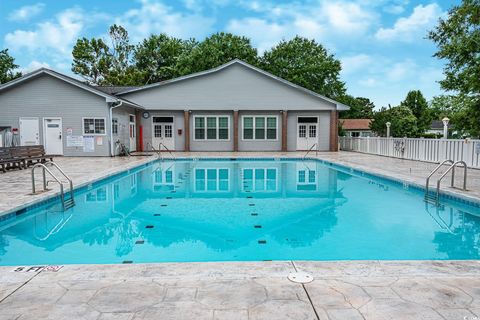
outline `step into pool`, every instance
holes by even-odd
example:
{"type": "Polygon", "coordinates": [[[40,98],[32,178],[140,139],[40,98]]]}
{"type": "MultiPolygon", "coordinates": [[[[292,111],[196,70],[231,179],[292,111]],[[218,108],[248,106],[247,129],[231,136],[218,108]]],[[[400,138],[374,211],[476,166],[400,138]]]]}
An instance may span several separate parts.
{"type": "Polygon", "coordinates": [[[259,159],[203,159],[181,160],[172,161],[157,161],[77,190],[75,194],[76,206],[62,213],[58,201],[42,205],[0,222],[0,265],[147,263],[156,262],[299,260],[373,260],[480,259],[480,207],[476,204],[443,197],[439,207],[423,202],[423,191],[418,188],[333,164],[315,160],[259,159]]]}

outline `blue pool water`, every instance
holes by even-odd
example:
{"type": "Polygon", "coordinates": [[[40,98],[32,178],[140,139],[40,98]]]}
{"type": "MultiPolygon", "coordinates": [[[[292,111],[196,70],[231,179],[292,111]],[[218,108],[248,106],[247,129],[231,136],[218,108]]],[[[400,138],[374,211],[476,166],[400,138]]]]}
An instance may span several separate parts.
{"type": "Polygon", "coordinates": [[[0,223],[0,265],[22,265],[43,264],[149,262],[256,260],[448,259],[480,259],[480,211],[478,207],[445,199],[441,208],[425,204],[422,191],[400,184],[318,161],[242,161],[179,161],[157,162],[79,190],[76,194],[76,207],[65,212],[59,212],[58,204],[40,207],[0,223]]]}

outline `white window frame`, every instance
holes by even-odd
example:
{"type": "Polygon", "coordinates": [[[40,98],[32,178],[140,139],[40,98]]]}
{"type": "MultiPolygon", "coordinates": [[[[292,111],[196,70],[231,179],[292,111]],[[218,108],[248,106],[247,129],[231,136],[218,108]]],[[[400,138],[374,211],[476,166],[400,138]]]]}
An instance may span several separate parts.
{"type": "Polygon", "coordinates": [[[106,117],[82,117],[82,135],[89,136],[106,136],[107,134],[107,121],[106,117]],[[103,119],[104,121],[105,131],[106,132],[102,134],[98,133],[86,133],[85,130],[85,125],[84,120],[87,119],[93,119],[95,124],[95,120],[98,120],[103,119]]]}
{"type": "Polygon", "coordinates": [[[116,136],[118,135],[119,123],[118,118],[112,118],[112,135],[116,135],[116,136]],[[114,128],[116,128],[116,132],[113,131],[115,131],[114,128]],[[115,125],[114,123],[115,121],[115,125]]]}
{"type": "MultiPolygon", "coordinates": [[[[278,169],[275,167],[254,167],[250,168],[242,168],[242,177],[244,177],[245,173],[246,170],[252,170],[252,188],[254,188],[250,191],[257,192],[263,192],[268,193],[277,192],[278,190],[278,182],[279,184],[278,177],[279,179],[278,173],[278,169]],[[276,179],[275,180],[275,189],[273,190],[267,190],[266,186],[269,179],[267,177],[268,170],[274,170],[276,179]],[[263,170],[264,172],[263,184],[265,188],[262,190],[257,190],[257,186],[256,181],[259,179],[256,179],[256,170],[263,170]]],[[[246,191],[246,189],[244,183],[246,179],[244,178],[242,180],[242,191],[246,191]]]]}
{"type": "Polygon", "coordinates": [[[242,115],[241,120],[242,118],[242,125],[241,129],[242,133],[242,141],[278,141],[279,121],[279,116],[277,115],[242,115]],[[255,130],[256,128],[256,123],[255,118],[264,118],[265,122],[265,138],[261,139],[257,139],[255,130]],[[275,139],[268,139],[267,137],[267,133],[268,127],[267,118],[276,118],[276,135],[275,139]],[[244,118],[253,118],[253,138],[251,139],[245,138],[244,134],[245,126],[244,122],[244,118]]]}
{"type": "Polygon", "coordinates": [[[230,141],[231,137],[230,128],[231,130],[230,119],[230,115],[194,115],[193,124],[193,141],[219,141],[221,142],[226,141],[230,141]],[[207,128],[208,130],[207,118],[216,118],[216,139],[208,139],[207,136],[207,128]],[[197,139],[196,136],[196,118],[205,118],[204,137],[206,138],[202,139],[197,139]],[[219,139],[219,118],[224,118],[226,117],[227,119],[227,130],[228,138],[226,139],[219,139]]]}
{"type": "Polygon", "coordinates": [[[194,168],[194,181],[193,179],[194,187],[194,191],[197,193],[225,192],[226,193],[230,192],[230,185],[231,179],[230,181],[231,175],[230,168],[225,167],[213,168],[206,168],[202,167],[200,168],[194,168]],[[216,172],[216,185],[215,190],[208,190],[208,184],[207,171],[209,170],[215,170],[216,172]],[[227,186],[228,186],[227,190],[220,190],[219,185],[220,187],[220,181],[219,174],[220,170],[227,170],[228,177],[227,178],[227,186]],[[204,171],[205,177],[204,185],[204,189],[202,190],[198,190],[197,187],[196,183],[197,179],[196,178],[197,170],[201,170],[204,171]]]}

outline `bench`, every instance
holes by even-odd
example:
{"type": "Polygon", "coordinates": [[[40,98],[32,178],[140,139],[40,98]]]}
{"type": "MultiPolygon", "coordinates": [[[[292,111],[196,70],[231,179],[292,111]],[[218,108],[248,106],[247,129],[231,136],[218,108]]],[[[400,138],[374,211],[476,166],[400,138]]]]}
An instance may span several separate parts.
{"type": "Polygon", "coordinates": [[[42,164],[48,160],[53,161],[53,157],[45,155],[45,150],[43,145],[36,145],[34,146],[20,146],[4,148],[0,148],[0,163],[1,169],[4,173],[8,169],[16,168],[17,167],[20,169],[26,168],[30,165],[41,162],[42,164]]]}

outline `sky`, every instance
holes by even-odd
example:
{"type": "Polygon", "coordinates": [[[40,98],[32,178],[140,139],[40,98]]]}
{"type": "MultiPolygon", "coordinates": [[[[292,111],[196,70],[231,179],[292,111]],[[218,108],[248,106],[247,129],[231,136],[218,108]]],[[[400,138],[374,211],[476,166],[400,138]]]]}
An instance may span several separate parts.
{"type": "Polygon", "coordinates": [[[322,44],[342,62],[341,78],[346,84],[348,94],[370,98],[377,107],[400,104],[409,90],[421,90],[428,99],[442,93],[438,83],[442,78],[443,62],[433,57],[437,47],[426,38],[427,34],[457,1],[444,0],[430,1],[398,0],[322,0],[288,1],[216,0],[181,0],[177,1],[157,0],[65,0],[61,1],[47,0],[32,1],[14,0],[0,0],[0,48],[7,48],[24,73],[40,67],[47,67],[71,75],[72,47],[79,37],[106,37],[108,27],[115,23],[120,24],[128,30],[132,42],[136,43],[151,34],[162,33],[181,38],[195,38],[200,41],[213,33],[222,31],[248,36],[261,53],[269,49],[281,40],[287,40],[297,35],[313,39],[322,44]]]}

